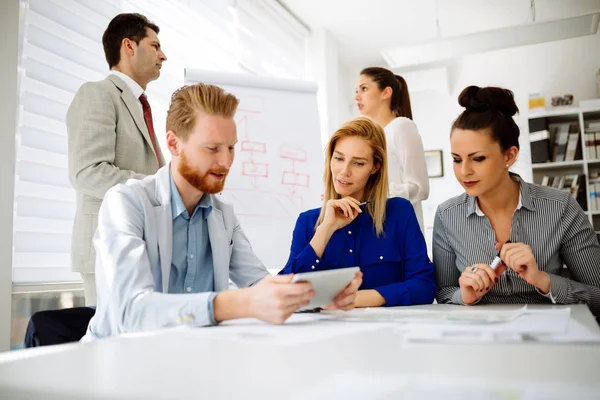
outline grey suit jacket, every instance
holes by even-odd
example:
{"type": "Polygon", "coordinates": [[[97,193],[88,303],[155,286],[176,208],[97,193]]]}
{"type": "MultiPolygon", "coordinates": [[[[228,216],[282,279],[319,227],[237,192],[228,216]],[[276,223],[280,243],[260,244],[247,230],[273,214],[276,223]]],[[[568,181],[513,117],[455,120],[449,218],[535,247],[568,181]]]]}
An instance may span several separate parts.
{"type": "MultiPolygon", "coordinates": [[[[138,101],[124,82],[115,75],[109,75],[105,80],[83,84],[77,92],[68,110],[66,119],[68,139],[69,178],[76,191],[76,202],[77,206],[72,235],[71,260],[72,270],[79,272],[94,272],[96,256],[92,244],[92,239],[97,226],[98,211],[103,198],[108,189],[131,178],[140,179],[157,171],[158,167],[152,144],[143,115],[139,108],[138,101]]],[[[164,159],[159,148],[159,156],[164,166],[164,159]]]]}
{"type": "MultiPolygon", "coordinates": [[[[132,332],[148,331],[181,324],[200,326],[210,325],[208,306],[211,293],[177,294],[168,294],[172,257],[173,225],[169,169],[169,164],[159,170],[157,174],[138,180],[130,180],[124,185],[118,185],[108,190],[100,210],[98,227],[94,240],[98,260],[96,276],[98,299],[96,314],[90,322],[84,341],[132,332]]],[[[239,287],[250,286],[270,274],[255,254],[234,213],[232,205],[224,203],[216,196],[212,196],[213,209],[207,219],[209,238],[213,258],[214,280],[214,292],[229,289],[229,279],[239,287]]]]}

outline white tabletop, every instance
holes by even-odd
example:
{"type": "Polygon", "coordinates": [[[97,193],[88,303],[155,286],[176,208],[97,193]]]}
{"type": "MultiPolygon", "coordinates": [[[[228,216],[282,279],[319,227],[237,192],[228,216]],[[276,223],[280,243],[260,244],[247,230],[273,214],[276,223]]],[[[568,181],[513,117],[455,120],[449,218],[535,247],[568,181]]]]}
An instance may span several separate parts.
{"type": "MultiPolygon", "coordinates": [[[[112,338],[84,344],[72,344],[17,351],[0,355],[0,393],[12,398],[72,399],[76,398],[133,399],[201,398],[206,399],[237,398],[301,398],[315,389],[333,382],[339,386],[363,379],[367,383],[368,377],[397,379],[408,376],[425,377],[432,380],[470,380],[494,385],[523,382],[586,387],[597,385],[600,377],[600,346],[527,343],[515,344],[461,345],[423,344],[407,346],[402,344],[397,330],[389,328],[364,331],[297,345],[272,345],[268,341],[234,340],[197,335],[188,330],[171,330],[132,337],[112,338]]],[[[572,305],[571,317],[597,332],[599,327],[585,305],[572,305]]],[[[439,310],[445,308],[467,312],[484,307],[495,309],[513,309],[518,306],[489,306],[467,307],[443,305],[421,306],[421,308],[439,310]]],[[[319,321],[307,329],[319,330],[319,321]]],[[[527,306],[531,308],[548,308],[554,306],[527,306]]],[[[227,329],[221,327],[196,329],[227,329]]]]}

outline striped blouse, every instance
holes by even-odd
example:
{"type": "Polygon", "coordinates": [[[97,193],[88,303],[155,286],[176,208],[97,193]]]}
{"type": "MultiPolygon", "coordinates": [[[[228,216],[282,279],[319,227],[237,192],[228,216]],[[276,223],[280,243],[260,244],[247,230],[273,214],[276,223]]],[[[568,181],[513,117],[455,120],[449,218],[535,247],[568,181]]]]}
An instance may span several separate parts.
{"type": "MultiPolygon", "coordinates": [[[[600,318],[600,245],[589,221],[579,205],[568,193],[555,189],[524,182],[517,175],[513,175],[520,183],[520,203],[514,213],[510,238],[513,243],[521,242],[530,246],[540,269],[548,274],[551,282],[550,293],[545,295],[508,268],[500,277],[498,281],[479,303],[505,304],[512,303],[550,303],[563,304],[586,303],[595,316],[600,318]],[[572,279],[561,276],[563,264],[567,266],[572,279]]],[[[487,217],[479,209],[475,199],[464,193],[443,203],[436,210],[433,237],[433,257],[437,287],[437,302],[463,304],[461,297],[458,279],[466,267],[480,263],[489,264],[497,254],[495,246],[495,234],[487,217]]]]}

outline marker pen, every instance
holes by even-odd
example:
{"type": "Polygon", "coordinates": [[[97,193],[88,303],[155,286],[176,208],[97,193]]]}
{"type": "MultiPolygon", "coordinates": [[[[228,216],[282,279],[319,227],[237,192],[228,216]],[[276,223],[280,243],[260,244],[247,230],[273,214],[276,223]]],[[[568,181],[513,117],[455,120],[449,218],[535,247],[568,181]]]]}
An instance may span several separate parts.
{"type": "MultiPolygon", "coordinates": [[[[493,261],[490,263],[490,267],[495,271],[502,263],[502,261],[500,257],[500,251],[499,251],[493,261]]],[[[511,241],[509,240],[504,243],[506,244],[511,243],[511,241]]]]}

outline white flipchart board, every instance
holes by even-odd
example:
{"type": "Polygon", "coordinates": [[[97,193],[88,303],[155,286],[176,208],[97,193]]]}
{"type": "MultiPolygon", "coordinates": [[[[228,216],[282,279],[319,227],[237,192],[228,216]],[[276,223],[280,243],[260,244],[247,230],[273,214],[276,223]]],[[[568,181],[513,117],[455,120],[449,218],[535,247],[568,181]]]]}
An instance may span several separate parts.
{"type": "Polygon", "coordinates": [[[234,204],[236,214],[255,252],[271,272],[284,267],[289,255],[292,234],[299,212],[321,206],[323,166],[324,159],[322,150],[317,106],[316,83],[260,77],[249,75],[185,69],[185,84],[202,82],[219,86],[241,99],[235,118],[238,137],[234,162],[227,179],[223,196],[229,202],[234,204]]]}

